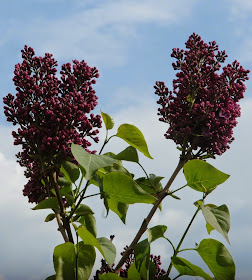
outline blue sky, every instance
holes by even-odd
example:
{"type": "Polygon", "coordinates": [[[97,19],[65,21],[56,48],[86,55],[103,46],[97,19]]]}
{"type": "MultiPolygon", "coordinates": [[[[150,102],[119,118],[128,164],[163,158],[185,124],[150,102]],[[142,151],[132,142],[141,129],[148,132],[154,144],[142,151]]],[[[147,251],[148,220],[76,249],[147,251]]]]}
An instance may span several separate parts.
{"type": "MultiPolygon", "coordinates": [[[[175,47],[184,48],[184,43],[193,32],[198,33],[207,42],[215,40],[222,51],[224,48],[229,56],[227,62],[237,59],[247,69],[252,69],[252,0],[226,0],[220,1],[180,0],[176,1],[164,0],[118,0],[102,1],[26,0],[18,1],[11,0],[1,2],[0,19],[0,99],[9,92],[16,93],[12,81],[14,65],[21,61],[20,51],[25,44],[34,48],[36,54],[42,56],[46,52],[53,53],[60,65],[74,59],[85,60],[91,66],[99,68],[100,76],[95,87],[99,100],[97,113],[100,108],[114,117],[117,125],[127,122],[132,123],[139,127],[145,135],[153,161],[142,157],[142,163],[149,172],[168,178],[178,160],[178,153],[174,144],[164,139],[163,135],[167,128],[164,124],[159,123],[156,114],[157,107],[153,87],[157,80],[165,81],[170,86],[174,75],[171,65],[173,61],[170,56],[171,49],[175,47]]],[[[53,247],[62,242],[54,221],[49,224],[43,222],[47,212],[36,212],[29,209],[33,206],[22,195],[22,188],[25,183],[22,170],[16,164],[14,155],[18,150],[12,146],[11,132],[12,128],[5,120],[2,109],[0,112],[0,163],[2,182],[0,189],[1,221],[0,246],[0,280],[41,280],[53,273],[52,259],[53,247]]],[[[227,245],[221,236],[216,233],[210,235],[225,244],[232,254],[237,264],[237,280],[250,280],[252,276],[251,261],[252,257],[251,180],[250,176],[252,151],[249,147],[249,140],[252,136],[252,80],[246,83],[247,89],[245,98],[242,102],[242,116],[235,131],[236,139],[229,151],[211,163],[223,171],[231,175],[230,179],[211,195],[209,202],[220,205],[225,203],[229,206],[232,221],[230,233],[231,248],[227,245]]],[[[106,221],[104,211],[95,199],[90,199],[90,205],[93,209],[97,208],[96,214],[99,236],[116,235],[115,243],[120,251],[133,237],[149,209],[142,206],[134,206],[130,209],[126,228],[112,213],[106,221]]],[[[164,204],[164,211],[156,214],[152,224],[168,224],[168,236],[176,239],[183,230],[194,210],[193,202],[199,198],[192,190],[186,190],[182,195],[182,202],[172,201],[164,204]]],[[[204,238],[208,238],[202,217],[198,217],[192,230],[185,243],[189,248],[204,238]]],[[[152,247],[156,254],[160,254],[166,267],[171,253],[166,244],[161,241],[152,247]]],[[[118,152],[125,147],[119,140],[112,142],[110,148],[118,152]]],[[[177,186],[183,185],[184,180],[182,174],[177,181],[177,186]]],[[[130,165],[133,171],[140,175],[141,171],[130,165]]],[[[195,264],[200,264],[200,260],[195,257],[195,264]]],[[[102,129],[100,139],[105,134],[102,129]]]]}

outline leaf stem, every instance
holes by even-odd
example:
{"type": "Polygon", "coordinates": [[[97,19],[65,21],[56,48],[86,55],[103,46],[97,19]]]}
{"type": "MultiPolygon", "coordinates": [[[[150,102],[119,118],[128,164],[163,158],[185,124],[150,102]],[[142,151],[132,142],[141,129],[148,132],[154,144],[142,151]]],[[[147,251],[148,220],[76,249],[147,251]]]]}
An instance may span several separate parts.
{"type": "Polygon", "coordinates": [[[156,201],[154,205],[148,215],[143,221],[141,226],[135,237],[130,245],[127,249],[115,268],[115,272],[118,274],[122,266],[128,258],[129,254],[130,254],[141,237],[146,230],[149,223],[159,206],[163,199],[168,195],[168,191],[171,185],[179,172],[187,161],[187,159],[183,157],[184,158],[180,158],[179,162],[176,168],[167,183],[164,189],[159,193],[156,201]]]}
{"type": "Polygon", "coordinates": [[[148,174],[147,173],[143,166],[139,163],[141,162],[137,162],[137,163],[141,168],[144,172],[146,176],[146,178],[147,178],[149,182],[151,187],[154,189],[155,189],[155,186],[153,186],[148,174]]]}
{"type": "Polygon", "coordinates": [[[169,195],[170,195],[186,187],[187,185],[187,184],[173,191],[169,192],[168,196],[169,195]]]}
{"type": "MultiPolygon", "coordinates": [[[[174,255],[173,253],[173,258],[175,255],[176,257],[179,252],[179,250],[189,230],[193,222],[197,215],[200,210],[200,207],[198,207],[189,223],[184,233],[181,238],[179,243],[176,249],[174,255]]],[[[169,267],[167,271],[167,275],[168,277],[170,273],[173,265],[171,260],[169,267]]]]}
{"type": "Polygon", "coordinates": [[[164,237],[171,245],[173,249],[174,253],[175,253],[176,250],[175,247],[171,241],[166,237],[164,237]]]}

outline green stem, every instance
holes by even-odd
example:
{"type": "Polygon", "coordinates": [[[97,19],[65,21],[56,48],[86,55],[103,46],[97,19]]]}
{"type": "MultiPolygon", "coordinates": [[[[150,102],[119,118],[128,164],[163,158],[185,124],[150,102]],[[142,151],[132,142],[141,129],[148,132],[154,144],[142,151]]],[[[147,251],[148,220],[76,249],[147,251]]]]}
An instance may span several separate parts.
{"type": "Polygon", "coordinates": [[[186,248],[188,249],[183,249],[178,251],[178,253],[185,251],[188,251],[195,250],[195,248],[186,248]]]}
{"type": "Polygon", "coordinates": [[[186,187],[187,185],[187,184],[173,191],[169,192],[168,196],[169,195],[170,195],[186,187]]]}
{"type": "Polygon", "coordinates": [[[128,248],[127,249],[115,268],[115,272],[118,274],[122,266],[125,262],[137,243],[140,239],[143,234],[147,229],[148,225],[159,206],[162,201],[168,194],[169,189],[174,180],[179,172],[187,161],[187,159],[183,159],[181,158],[176,168],[167,183],[164,189],[159,193],[156,201],[148,215],[143,221],[142,224],[135,237],[128,248]]]}
{"type": "Polygon", "coordinates": [[[83,198],[84,199],[95,196],[100,195],[102,193],[97,193],[95,194],[89,195],[83,198]]]}
{"type": "Polygon", "coordinates": [[[87,181],[85,186],[83,190],[79,195],[81,194],[81,196],[75,207],[73,208],[67,218],[68,220],[69,221],[71,217],[72,217],[76,210],[79,206],[81,203],[83,199],[88,186],[89,181],[87,181]]]}
{"type": "Polygon", "coordinates": [[[171,245],[173,249],[174,253],[175,253],[176,250],[172,242],[166,237],[164,237],[171,245]]]}
{"type": "Polygon", "coordinates": [[[146,171],[142,165],[138,162],[137,163],[141,168],[144,172],[146,176],[146,178],[147,178],[149,182],[151,187],[154,189],[155,189],[155,186],[153,186],[149,177],[146,171]]]}
{"type": "MultiPolygon", "coordinates": [[[[193,222],[197,215],[200,210],[200,207],[198,207],[194,214],[185,231],[182,237],[181,238],[179,243],[176,249],[174,255],[173,253],[173,258],[175,255],[176,257],[179,252],[179,250],[189,230],[193,222]]],[[[168,277],[170,273],[173,265],[171,260],[171,262],[167,271],[167,275],[168,277]]]]}

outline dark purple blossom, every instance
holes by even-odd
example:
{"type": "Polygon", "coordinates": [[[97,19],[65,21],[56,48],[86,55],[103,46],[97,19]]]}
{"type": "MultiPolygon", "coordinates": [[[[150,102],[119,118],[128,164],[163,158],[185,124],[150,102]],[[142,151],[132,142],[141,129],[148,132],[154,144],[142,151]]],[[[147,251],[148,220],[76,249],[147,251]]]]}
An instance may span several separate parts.
{"type": "Polygon", "coordinates": [[[221,73],[221,65],[225,60],[227,56],[225,51],[219,51],[218,46],[215,41],[206,43],[202,40],[200,36],[194,33],[189,38],[185,45],[188,50],[174,48],[170,56],[175,58],[176,62],[172,64],[174,69],[178,71],[176,75],[177,78],[173,80],[173,91],[169,91],[164,82],[157,81],[154,87],[159,98],[158,103],[161,107],[158,109],[161,121],[169,124],[169,128],[165,134],[166,139],[172,139],[182,150],[191,152],[195,149],[194,157],[221,155],[229,148],[229,144],[234,140],[233,136],[233,129],[237,123],[236,118],[240,116],[240,108],[238,101],[242,98],[246,88],[244,83],[248,78],[249,70],[246,70],[236,61],[222,68],[221,73]]]}
{"type": "Polygon", "coordinates": [[[87,138],[92,138],[96,143],[98,140],[98,130],[101,126],[101,116],[90,113],[97,104],[97,97],[92,87],[99,75],[97,69],[89,67],[84,61],[73,60],[73,66],[69,63],[62,65],[60,79],[56,75],[57,71],[56,67],[57,63],[54,59],[51,54],[46,53],[44,57],[36,57],[33,49],[26,45],[22,53],[23,62],[15,66],[14,76],[13,80],[17,91],[16,96],[9,94],[3,99],[5,104],[4,111],[8,121],[19,126],[18,130],[12,132],[15,139],[14,145],[22,145],[22,152],[17,155],[20,165],[26,167],[25,176],[30,179],[25,186],[23,192],[24,195],[29,197],[29,202],[38,202],[48,196],[48,192],[42,183],[42,179],[46,181],[48,174],[54,172],[58,172],[61,163],[67,159],[72,159],[69,145],[73,142],[87,149],[91,144],[87,138]]]}

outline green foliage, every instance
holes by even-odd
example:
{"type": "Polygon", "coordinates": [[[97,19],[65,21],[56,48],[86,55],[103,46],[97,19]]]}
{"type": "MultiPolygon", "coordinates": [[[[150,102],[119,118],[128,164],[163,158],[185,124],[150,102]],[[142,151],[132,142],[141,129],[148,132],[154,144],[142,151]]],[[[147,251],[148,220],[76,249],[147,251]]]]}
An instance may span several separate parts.
{"type": "Polygon", "coordinates": [[[37,205],[33,208],[31,209],[35,210],[46,209],[51,209],[60,210],[57,198],[55,197],[51,197],[53,198],[48,198],[42,201],[37,205]]]}
{"type": "Polygon", "coordinates": [[[125,225],[126,222],[126,216],[129,205],[122,202],[118,202],[118,201],[110,197],[107,200],[109,209],[110,209],[115,213],[116,213],[125,225]]]}
{"type": "Polygon", "coordinates": [[[108,194],[110,198],[114,199],[119,202],[126,203],[124,204],[145,203],[151,203],[155,202],[156,198],[144,191],[133,179],[126,175],[118,172],[113,172],[106,174],[103,178],[103,189],[106,194],[108,194]]]}
{"type": "Polygon", "coordinates": [[[89,280],[90,274],[91,276],[92,269],[94,265],[96,257],[96,253],[94,247],[89,245],[85,245],[84,242],[81,241],[76,245],[77,249],[77,266],[76,264],[77,270],[77,279],[80,280],[89,280]]]}
{"type": "Polygon", "coordinates": [[[196,250],[203,260],[207,265],[215,277],[220,280],[231,280],[235,279],[235,265],[232,257],[229,252],[224,245],[220,242],[216,240],[212,239],[205,239],[200,242],[200,243],[197,249],[196,250]]]}
{"type": "Polygon", "coordinates": [[[204,161],[196,159],[188,162],[184,165],[184,173],[187,183],[188,186],[198,191],[206,193],[210,193],[212,191],[219,185],[226,181],[229,177],[230,176],[220,171],[208,163],[204,161]]]}
{"type": "Polygon", "coordinates": [[[127,142],[127,143],[133,147],[134,147],[144,154],[147,157],[151,159],[152,159],[151,155],[149,153],[147,145],[144,137],[142,133],[138,128],[133,125],[129,124],[122,124],[118,129],[116,136],[122,139],[127,142]]]}
{"type": "Polygon", "coordinates": [[[210,280],[214,278],[211,277],[207,274],[199,267],[195,265],[194,265],[185,259],[178,257],[174,257],[176,256],[172,257],[172,263],[175,268],[176,268],[180,275],[181,275],[200,276],[206,280],[210,280]]]}
{"type": "Polygon", "coordinates": [[[223,235],[227,242],[230,244],[228,236],[228,232],[230,228],[230,216],[228,208],[226,205],[222,205],[218,207],[216,206],[211,205],[207,205],[201,204],[201,209],[207,223],[207,227],[210,233],[212,229],[216,229],[219,233],[223,235]]]}
{"type": "Polygon", "coordinates": [[[104,114],[101,110],[101,115],[105,125],[106,129],[109,130],[113,128],[114,126],[114,122],[113,118],[109,115],[105,113],[104,114]]]}
{"type": "Polygon", "coordinates": [[[137,151],[135,147],[130,146],[128,147],[124,150],[118,154],[114,157],[115,159],[129,161],[138,163],[139,161],[138,155],[137,151]]]}
{"type": "Polygon", "coordinates": [[[55,217],[55,214],[54,213],[50,213],[50,215],[49,213],[45,219],[45,223],[46,222],[52,221],[55,217]]]}
{"type": "Polygon", "coordinates": [[[53,257],[54,267],[56,274],[56,280],[73,279],[75,279],[76,259],[75,247],[73,243],[68,242],[63,244],[62,244],[55,247],[53,257]]]}
{"type": "Polygon", "coordinates": [[[67,161],[61,165],[60,171],[64,176],[66,180],[72,183],[74,183],[79,177],[80,173],[79,169],[77,165],[71,162],[67,161]]]}
{"type": "Polygon", "coordinates": [[[99,276],[99,279],[102,280],[117,280],[126,279],[124,278],[120,277],[116,274],[114,273],[105,273],[107,274],[103,274],[99,276]]]}
{"type": "Polygon", "coordinates": [[[148,237],[148,242],[150,243],[154,241],[159,238],[164,237],[164,233],[166,232],[167,228],[167,226],[163,225],[158,225],[154,227],[153,227],[149,229],[148,229],[147,233],[148,237]]]}
{"type": "Polygon", "coordinates": [[[81,227],[78,229],[78,233],[85,245],[88,245],[95,246],[100,252],[109,265],[112,266],[113,263],[115,259],[116,253],[116,249],[112,242],[109,240],[105,238],[96,238],[93,234],[88,231],[86,227],[81,227]]]}
{"type": "Polygon", "coordinates": [[[85,151],[82,147],[78,145],[72,144],[72,152],[74,157],[85,170],[85,178],[88,180],[92,178],[93,177],[95,172],[99,169],[106,166],[109,166],[116,162],[116,160],[104,155],[99,155],[91,154],[85,151]]]}
{"type": "Polygon", "coordinates": [[[90,207],[84,204],[80,204],[76,210],[75,209],[75,214],[81,216],[88,214],[94,214],[94,212],[92,211],[90,207]]]}

